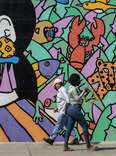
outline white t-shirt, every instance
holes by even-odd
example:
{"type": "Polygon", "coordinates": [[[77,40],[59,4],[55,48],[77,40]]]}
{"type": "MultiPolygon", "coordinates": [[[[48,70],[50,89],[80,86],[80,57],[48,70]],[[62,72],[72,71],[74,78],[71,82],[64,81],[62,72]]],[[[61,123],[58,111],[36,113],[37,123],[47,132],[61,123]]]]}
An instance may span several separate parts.
{"type": "Polygon", "coordinates": [[[69,103],[69,99],[65,88],[63,86],[58,90],[57,99],[57,103],[58,111],[59,113],[63,113],[64,114],[65,113],[65,109],[66,103],[69,103]]]}

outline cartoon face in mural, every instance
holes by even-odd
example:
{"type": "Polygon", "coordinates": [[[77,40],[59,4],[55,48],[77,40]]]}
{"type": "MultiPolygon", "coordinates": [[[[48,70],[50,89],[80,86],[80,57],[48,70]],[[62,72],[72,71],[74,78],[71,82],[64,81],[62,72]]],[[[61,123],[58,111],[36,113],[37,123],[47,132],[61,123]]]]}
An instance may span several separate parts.
{"type": "Polygon", "coordinates": [[[0,1],[0,68],[1,66],[0,73],[0,97],[1,101],[0,106],[6,105],[12,102],[17,99],[26,98],[31,100],[35,102],[36,98],[36,80],[34,72],[31,66],[24,56],[23,52],[26,48],[31,40],[34,29],[35,23],[35,14],[34,9],[32,3],[28,0],[23,0],[22,2],[13,0],[9,1],[10,0],[0,1]],[[32,12],[30,15],[30,11],[32,12]],[[24,70],[25,72],[22,71],[24,70]]]}
{"type": "Polygon", "coordinates": [[[8,16],[2,15],[4,16],[0,16],[0,29],[1,27],[0,32],[0,57],[9,57],[14,55],[15,51],[15,47],[14,43],[16,39],[16,35],[13,24],[11,20],[8,16]]]}
{"type": "Polygon", "coordinates": [[[99,83],[99,88],[98,86],[97,92],[100,98],[100,99],[104,99],[103,98],[106,94],[107,92],[112,90],[116,90],[116,62],[113,63],[109,62],[104,62],[101,60],[97,60],[97,62],[98,72],[94,73],[91,77],[88,78],[88,80],[90,84],[99,83]]]}
{"type": "Polygon", "coordinates": [[[4,15],[0,16],[0,38],[4,36],[5,37],[11,40],[13,41],[11,42],[15,42],[16,40],[16,35],[15,30],[13,24],[11,20],[8,16],[4,15]]]}
{"type": "Polygon", "coordinates": [[[16,40],[16,35],[13,24],[10,18],[6,15],[1,15],[0,18],[0,51],[0,69],[1,77],[0,94],[1,101],[0,105],[2,106],[7,104],[17,99],[18,97],[15,91],[16,86],[16,82],[14,78],[14,82],[13,79],[14,75],[13,68],[12,64],[14,63],[18,63],[19,58],[14,56],[15,52],[15,47],[14,43],[16,40]],[[12,63],[11,64],[8,72],[8,62],[12,63]],[[16,62],[14,61],[17,60],[16,62]]]}
{"type": "Polygon", "coordinates": [[[55,36],[55,33],[59,30],[55,27],[54,27],[52,23],[48,21],[40,21],[42,22],[38,22],[36,25],[33,37],[33,40],[37,42],[38,43],[42,44],[43,43],[49,42],[53,40],[55,36]]]}

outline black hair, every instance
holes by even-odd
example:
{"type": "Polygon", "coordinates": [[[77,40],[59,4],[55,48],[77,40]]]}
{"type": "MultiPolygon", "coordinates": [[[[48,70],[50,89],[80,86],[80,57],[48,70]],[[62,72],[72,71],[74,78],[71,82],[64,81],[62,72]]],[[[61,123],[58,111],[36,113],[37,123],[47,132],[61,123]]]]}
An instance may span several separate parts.
{"type": "Polygon", "coordinates": [[[70,76],[69,81],[69,83],[74,86],[78,86],[80,83],[80,76],[78,74],[74,73],[70,76]]]}
{"type": "Polygon", "coordinates": [[[59,82],[60,85],[63,86],[63,82],[59,82]]]}
{"type": "Polygon", "coordinates": [[[37,83],[35,73],[33,69],[32,70],[32,65],[31,65],[23,54],[30,42],[31,41],[35,26],[36,22],[35,10],[31,1],[32,0],[0,0],[0,16],[3,15],[9,16],[13,23],[13,24],[16,34],[16,39],[15,46],[16,50],[15,55],[19,57],[19,64],[18,62],[15,66],[14,64],[14,70],[17,86],[17,87],[16,91],[20,99],[25,98],[26,98],[34,102],[37,100],[37,83]]]}

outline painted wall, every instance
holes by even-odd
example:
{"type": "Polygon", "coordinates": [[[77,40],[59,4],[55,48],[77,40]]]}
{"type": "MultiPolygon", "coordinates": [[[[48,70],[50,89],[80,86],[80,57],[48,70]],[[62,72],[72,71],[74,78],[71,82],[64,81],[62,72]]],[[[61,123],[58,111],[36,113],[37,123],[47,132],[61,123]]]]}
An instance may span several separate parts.
{"type": "MultiPolygon", "coordinates": [[[[73,73],[78,73],[81,78],[80,91],[87,87],[89,88],[89,92],[83,98],[82,111],[89,125],[89,133],[91,141],[116,141],[116,56],[116,7],[115,0],[32,0],[32,2],[29,0],[1,0],[0,3],[0,108],[0,142],[27,142],[42,141],[44,137],[48,137],[52,132],[54,126],[57,120],[58,113],[53,113],[53,110],[56,106],[56,99],[57,91],[52,86],[53,82],[56,78],[60,78],[64,83],[64,85],[67,89],[69,85],[68,78],[73,73]]],[[[83,131],[78,123],[76,123],[74,129],[79,141],[84,141],[83,131]]],[[[63,136],[62,134],[57,137],[56,141],[63,141],[63,136]]]]}

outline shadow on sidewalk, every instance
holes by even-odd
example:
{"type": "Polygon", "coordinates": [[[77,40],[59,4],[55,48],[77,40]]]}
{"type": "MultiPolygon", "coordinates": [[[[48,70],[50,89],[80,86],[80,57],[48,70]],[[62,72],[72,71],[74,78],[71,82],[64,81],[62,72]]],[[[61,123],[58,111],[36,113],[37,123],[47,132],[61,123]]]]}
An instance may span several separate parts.
{"type": "Polygon", "coordinates": [[[116,150],[116,147],[97,147],[96,151],[101,151],[104,150],[102,151],[107,150],[116,150]]]}

